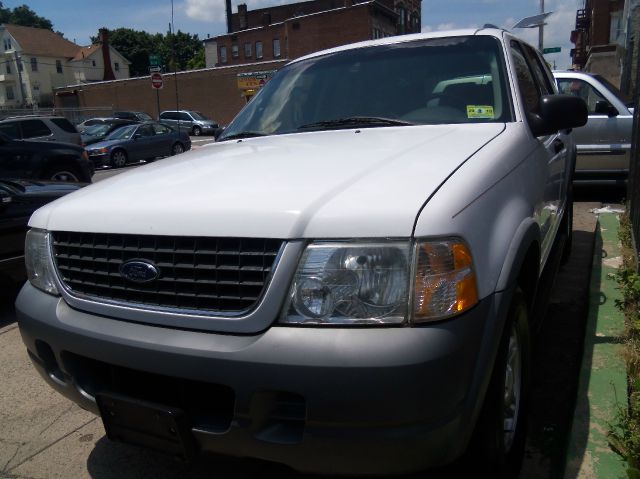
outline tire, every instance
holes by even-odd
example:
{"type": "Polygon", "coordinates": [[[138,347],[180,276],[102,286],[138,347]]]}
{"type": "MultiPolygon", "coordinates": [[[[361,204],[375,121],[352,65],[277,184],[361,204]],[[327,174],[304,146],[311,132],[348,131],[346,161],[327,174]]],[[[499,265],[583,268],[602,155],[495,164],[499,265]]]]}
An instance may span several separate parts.
{"type": "Polygon", "coordinates": [[[567,205],[561,222],[560,229],[561,233],[565,236],[564,246],[561,258],[561,264],[566,264],[569,260],[572,248],[573,232],[573,184],[570,178],[567,193],[567,205]]]}
{"type": "Polygon", "coordinates": [[[470,455],[481,470],[493,478],[516,478],[521,468],[525,445],[530,375],[530,345],[528,308],[523,292],[517,287],[513,295],[491,378],[472,441],[470,455]]]}
{"type": "Polygon", "coordinates": [[[171,151],[171,155],[177,155],[184,152],[185,151],[184,147],[181,143],[177,142],[172,147],[171,151]]]}
{"type": "Polygon", "coordinates": [[[61,165],[59,166],[51,167],[46,171],[44,176],[46,180],[54,181],[75,182],[81,182],[82,176],[78,168],[72,165],[61,165]]]}
{"type": "Polygon", "coordinates": [[[125,166],[128,160],[127,153],[121,149],[116,149],[111,154],[111,164],[113,167],[120,168],[125,166]]]}
{"type": "Polygon", "coordinates": [[[192,134],[195,136],[200,136],[202,133],[202,131],[200,127],[196,126],[194,126],[192,130],[192,134]]]}

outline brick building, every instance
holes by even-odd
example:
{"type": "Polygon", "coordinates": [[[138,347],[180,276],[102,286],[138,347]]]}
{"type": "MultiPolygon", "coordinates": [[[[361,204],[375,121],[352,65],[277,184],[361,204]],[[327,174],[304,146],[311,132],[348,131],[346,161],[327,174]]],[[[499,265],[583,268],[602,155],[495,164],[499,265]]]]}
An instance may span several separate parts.
{"type": "Polygon", "coordinates": [[[571,40],[576,46],[571,52],[573,63],[575,68],[600,74],[616,85],[620,85],[621,64],[624,58],[625,44],[625,20],[624,16],[625,0],[585,0],[584,8],[577,11],[575,29],[571,34],[571,40]]]}
{"type": "Polygon", "coordinates": [[[228,16],[229,33],[205,40],[207,66],[235,65],[283,58],[290,60],[320,50],[354,42],[384,37],[399,34],[419,32],[421,28],[421,0],[313,0],[303,2],[248,11],[246,4],[238,4],[238,11],[228,16]]]}

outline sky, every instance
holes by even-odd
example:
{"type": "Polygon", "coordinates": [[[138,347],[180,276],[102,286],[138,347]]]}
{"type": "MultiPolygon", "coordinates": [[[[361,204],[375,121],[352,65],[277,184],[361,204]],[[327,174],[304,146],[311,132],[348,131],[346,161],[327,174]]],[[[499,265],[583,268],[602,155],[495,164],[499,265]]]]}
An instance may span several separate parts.
{"type": "MultiPolygon", "coordinates": [[[[561,53],[545,55],[546,59],[558,69],[568,68],[570,64],[569,50],[573,47],[568,37],[575,24],[576,10],[584,5],[585,0],[422,0],[422,31],[427,32],[457,28],[478,27],[488,23],[510,30],[520,19],[540,13],[540,1],[544,1],[545,12],[554,12],[548,17],[544,32],[544,47],[561,47],[561,53]]],[[[104,27],[111,29],[123,27],[155,33],[167,33],[171,20],[172,0],[32,0],[6,1],[2,2],[5,7],[12,8],[25,3],[39,15],[51,20],[56,31],[61,31],[66,38],[81,45],[89,45],[91,35],[96,36],[99,28],[104,27]]],[[[225,10],[225,0],[173,0],[174,26],[176,30],[198,35],[201,39],[226,33],[225,10]]],[[[260,8],[294,2],[285,0],[232,0],[232,9],[236,12],[238,3],[246,3],[249,9],[260,8]]],[[[535,46],[538,44],[538,28],[532,29],[514,29],[513,32],[535,46]]]]}

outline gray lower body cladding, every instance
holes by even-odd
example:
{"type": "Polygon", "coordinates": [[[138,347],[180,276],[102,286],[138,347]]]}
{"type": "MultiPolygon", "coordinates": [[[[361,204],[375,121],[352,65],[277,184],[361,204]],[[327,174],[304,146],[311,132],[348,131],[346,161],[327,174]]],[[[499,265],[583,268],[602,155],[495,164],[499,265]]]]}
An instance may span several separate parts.
{"type": "Polygon", "coordinates": [[[256,335],[232,335],[179,330],[113,319],[73,310],[61,299],[43,293],[26,284],[15,304],[22,338],[37,369],[53,388],[88,410],[98,413],[94,395],[106,391],[184,409],[191,417],[194,439],[201,450],[237,456],[253,457],[283,463],[301,471],[328,474],[387,474],[413,471],[450,462],[464,450],[481,405],[509,299],[509,291],[484,298],[475,308],[452,320],[419,327],[389,328],[334,328],[272,327],[256,335]]]}

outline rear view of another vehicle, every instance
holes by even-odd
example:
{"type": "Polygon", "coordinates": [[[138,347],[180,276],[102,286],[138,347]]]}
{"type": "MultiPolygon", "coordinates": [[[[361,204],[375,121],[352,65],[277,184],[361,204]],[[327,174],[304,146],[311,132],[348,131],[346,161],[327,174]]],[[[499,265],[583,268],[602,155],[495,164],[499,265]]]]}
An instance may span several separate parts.
{"type": "Polygon", "coordinates": [[[588,121],[586,125],[575,129],[573,134],[577,148],[577,157],[575,173],[575,182],[580,184],[621,185],[625,184],[628,177],[633,119],[633,114],[630,105],[617,89],[601,76],[572,71],[570,72],[553,72],[561,93],[569,94],[583,98],[588,108],[588,121]]]}

